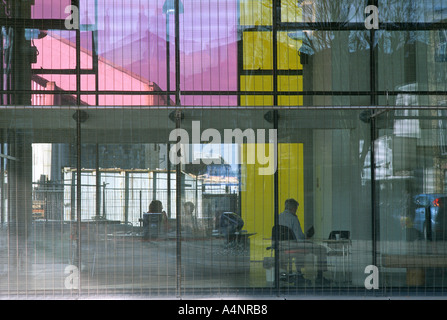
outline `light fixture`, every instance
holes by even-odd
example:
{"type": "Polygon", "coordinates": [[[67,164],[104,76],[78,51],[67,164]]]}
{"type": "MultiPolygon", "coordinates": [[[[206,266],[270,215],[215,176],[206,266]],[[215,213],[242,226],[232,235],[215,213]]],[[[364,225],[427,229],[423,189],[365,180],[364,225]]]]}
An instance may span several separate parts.
{"type": "Polygon", "coordinates": [[[72,116],[75,121],[78,121],[79,118],[80,123],[84,123],[89,117],[88,113],[86,111],[82,110],[76,110],[76,112],[72,116]]]}
{"type": "Polygon", "coordinates": [[[269,110],[271,111],[267,111],[264,115],[264,120],[265,120],[270,123],[274,123],[275,119],[275,116],[277,121],[279,119],[279,115],[277,111],[276,114],[276,116],[274,111],[275,110],[269,110]]]}
{"type": "Polygon", "coordinates": [[[173,122],[175,123],[177,119],[177,117],[180,117],[180,121],[184,119],[185,117],[184,113],[181,111],[172,111],[169,115],[169,119],[173,122]]]}

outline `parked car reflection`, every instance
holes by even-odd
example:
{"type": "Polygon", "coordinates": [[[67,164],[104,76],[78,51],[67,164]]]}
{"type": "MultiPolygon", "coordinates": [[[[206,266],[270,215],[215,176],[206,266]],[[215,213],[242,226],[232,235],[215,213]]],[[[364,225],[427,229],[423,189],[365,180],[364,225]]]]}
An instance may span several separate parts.
{"type": "Polygon", "coordinates": [[[414,197],[414,203],[415,207],[414,212],[413,227],[421,233],[424,239],[431,240],[446,240],[446,219],[447,194],[419,194],[414,197]]]}

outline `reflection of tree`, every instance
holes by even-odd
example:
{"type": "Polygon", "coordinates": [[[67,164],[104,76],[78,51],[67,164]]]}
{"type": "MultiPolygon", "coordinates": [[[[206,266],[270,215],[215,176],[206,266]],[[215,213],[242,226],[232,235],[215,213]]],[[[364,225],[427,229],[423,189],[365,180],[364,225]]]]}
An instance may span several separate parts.
{"type": "MultiPolygon", "coordinates": [[[[380,17],[381,21],[390,23],[391,27],[394,23],[411,22],[421,22],[423,19],[423,15],[426,9],[424,7],[425,3],[405,0],[383,0],[381,3],[380,17]]],[[[417,42],[428,43],[428,38],[424,32],[407,30],[403,30],[399,32],[393,31],[385,31],[378,33],[378,41],[380,41],[380,46],[384,53],[392,53],[404,48],[407,45],[411,45],[417,42]]]]}
{"type": "MultiPolygon", "coordinates": [[[[428,3],[430,1],[422,1],[400,0],[380,0],[380,20],[384,22],[394,22],[398,23],[403,22],[415,22],[423,20],[423,13],[427,10],[423,7],[427,7],[426,2],[428,3]]],[[[434,6],[431,3],[430,6],[434,6]]]]}
{"type": "MultiPolygon", "coordinates": [[[[346,0],[330,1],[322,0],[310,1],[302,0],[298,2],[302,9],[303,21],[317,23],[318,26],[325,30],[308,31],[302,33],[303,45],[302,51],[308,54],[312,54],[332,47],[333,41],[336,36],[332,30],[326,31],[333,23],[337,23],[339,28],[343,28],[349,23],[356,22],[360,22],[364,20],[363,13],[365,6],[365,0],[346,0]]],[[[354,31],[350,32],[354,34],[358,32],[354,31]]],[[[352,39],[355,40],[356,36],[352,39]]]]}
{"type": "MultiPolygon", "coordinates": [[[[301,51],[308,54],[312,54],[333,47],[334,40],[338,37],[338,30],[346,30],[346,26],[353,23],[363,25],[367,14],[363,13],[368,1],[364,0],[342,0],[334,1],[320,0],[314,1],[302,0],[297,2],[302,7],[303,20],[306,22],[313,22],[320,26],[322,30],[309,31],[295,34],[289,33],[293,37],[301,37],[303,41],[303,46],[301,51]],[[334,30],[328,30],[331,26],[334,30]]],[[[423,21],[426,4],[420,2],[404,0],[384,0],[380,2],[379,13],[380,22],[387,22],[389,26],[393,27],[393,23],[410,22],[419,22],[423,21]]],[[[380,45],[381,49],[386,53],[392,53],[402,48],[408,44],[413,44],[418,41],[426,43],[428,40],[423,32],[417,32],[409,30],[402,30],[401,32],[377,30],[373,46],[380,45]]],[[[370,33],[367,29],[363,30],[348,30],[348,47],[350,52],[352,52],[369,49],[370,45],[370,33]]]]}

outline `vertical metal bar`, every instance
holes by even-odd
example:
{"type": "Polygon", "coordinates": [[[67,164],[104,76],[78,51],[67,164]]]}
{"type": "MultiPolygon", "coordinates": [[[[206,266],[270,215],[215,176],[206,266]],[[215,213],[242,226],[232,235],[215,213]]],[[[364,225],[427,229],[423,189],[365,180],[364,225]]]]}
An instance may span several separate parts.
{"type": "Polygon", "coordinates": [[[373,265],[377,266],[377,249],[378,243],[377,245],[378,235],[378,225],[379,221],[377,216],[376,197],[377,199],[376,187],[375,178],[376,180],[375,173],[375,142],[374,144],[375,136],[375,117],[371,117],[370,126],[370,146],[371,154],[370,159],[371,166],[370,164],[371,176],[371,196],[372,228],[372,253],[373,265]]]}
{"type": "Polygon", "coordinates": [[[142,191],[140,188],[139,195],[139,205],[140,211],[139,209],[140,215],[139,213],[140,222],[142,218],[142,191]]]}
{"type": "MultiPolygon", "coordinates": [[[[152,195],[153,199],[157,199],[157,179],[159,179],[159,176],[157,172],[155,171],[153,172],[152,187],[152,195]]],[[[160,200],[159,198],[158,200],[160,200]]]]}
{"type": "Polygon", "coordinates": [[[180,106],[180,47],[179,49],[180,43],[180,38],[179,40],[180,33],[179,22],[180,24],[179,18],[180,14],[179,9],[179,1],[181,0],[175,0],[175,77],[176,85],[175,89],[176,99],[176,107],[180,106]]]}
{"type": "MultiPolygon", "coordinates": [[[[166,13],[166,92],[167,90],[166,99],[166,105],[170,107],[170,96],[168,92],[170,91],[170,37],[169,10],[166,13]]],[[[167,147],[167,215],[169,219],[171,216],[171,165],[169,159],[170,149],[170,145],[168,142],[167,147]]]]}
{"type": "MultiPolygon", "coordinates": [[[[78,293],[81,294],[81,268],[82,264],[81,247],[81,236],[82,238],[81,229],[81,179],[81,133],[81,112],[80,108],[81,102],[80,94],[81,86],[80,71],[81,67],[80,48],[80,21],[78,21],[78,27],[75,31],[76,35],[76,102],[77,108],[76,126],[76,130],[77,162],[77,168],[76,199],[77,237],[77,265],[79,272],[78,271],[79,276],[78,280],[79,282],[78,293]]],[[[75,5],[79,10],[79,0],[72,0],[72,5],[75,5]]],[[[77,19],[80,19],[79,15],[77,19]]]]}
{"type": "MultiPolygon", "coordinates": [[[[176,165],[176,215],[177,249],[177,295],[181,296],[182,280],[182,270],[181,255],[182,251],[181,244],[181,217],[182,185],[181,162],[176,165]]],[[[181,127],[182,113],[179,109],[180,105],[180,61],[179,38],[179,17],[180,13],[179,0],[175,0],[175,78],[176,82],[175,86],[176,108],[176,116],[175,118],[177,130],[181,127]]]]}
{"type": "Polygon", "coordinates": [[[77,178],[76,185],[76,217],[77,221],[76,228],[76,237],[77,241],[76,260],[78,269],[79,279],[78,278],[79,284],[79,295],[81,292],[80,280],[81,274],[81,229],[81,114],[80,110],[77,110],[76,125],[76,133],[77,159],[76,180],[77,178]]]}
{"type": "Polygon", "coordinates": [[[102,218],[105,219],[106,219],[107,215],[106,210],[106,186],[107,184],[104,180],[103,185],[103,190],[102,188],[103,197],[102,195],[103,207],[103,211],[102,218]]]}
{"type": "MultiPolygon", "coordinates": [[[[5,166],[5,159],[2,157],[0,157],[0,223],[2,224],[6,221],[5,216],[5,187],[4,182],[5,174],[4,170],[5,166]]],[[[1,154],[5,153],[5,146],[3,142],[3,137],[1,134],[0,147],[0,152],[1,154]]]]}
{"type": "MultiPolygon", "coordinates": [[[[11,90],[11,72],[10,67],[11,69],[10,63],[7,59],[6,64],[7,62],[6,75],[6,89],[8,92],[6,95],[6,104],[9,105],[11,104],[12,99],[11,97],[12,95],[9,90],[11,90]]],[[[12,44],[10,44],[10,46],[8,49],[9,53],[8,58],[11,59],[9,56],[12,54],[11,49],[12,44]]],[[[8,37],[11,38],[11,34],[12,30],[11,28],[8,28],[8,37]]]]}
{"type": "MultiPolygon", "coordinates": [[[[98,74],[99,70],[99,63],[98,50],[99,46],[98,29],[98,0],[95,0],[95,27],[93,31],[92,29],[92,44],[93,58],[92,56],[93,62],[93,68],[95,72],[95,89],[99,91],[99,78],[98,74]],[[96,48],[95,46],[96,43],[96,48]]],[[[95,98],[96,106],[100,105],[99,104],[99,96],[96,92],[95,97],[95,98]]]]}
{"type": "MultiPolygon", "coordinates": [[[[376,37],[376,32],[374,28],[373,27],[370,31],[370,105],[377,105],[376,89],[376,51],[377,49],[375,45],[376,37]]],[[[377,6],[377,0],[370,0],[370,4],[373,5],[377,6]]]]}
{"type": "MultiPolygon", "coordinates": [[[[276,0],[273,0],[272,13],[272,57],[273,59],[272,64],[273,68],[272,72],[273,80],[273,96],[274,106],[278,106],[278,97],[277,92],[278,88],[277,69],[277,34],[278,18],[280,18],[280,9],[281,11],[280,1],[276,0]]],[[[275,259],[274,262],[275,265],[274,270],[275,268],[274,284],[277,291],[279,294],[279,275],[280,277],[279,256],[280,252],[279,251],[278,242],[279,240],[277,231],[275,233],[275,239],[272,239],[274,246],[275,259]]],[[[274,226],[278,225],[279,206],[278,174],[277,169],[274,174],[274,226]]],[[[273,111],[273,123],[274,129],[278,129],[278,112],[275,108],[273,111]]],[[[277,157],[278,152],[276,143],[275,148],[275,157],[277,157]]],[[[274,160],[277,161],[277,158],[274,160]]]]}
{"type": "MultiPolygon", "coordinates": [[[[182,276],[181,269],[182,269],[181,256],[182,251],[181,244],[181,236],[182,238],[181,231],[181,203],[182,199],[181,194],[182,179],[181,170],[181,161],[176,166],[176,269],[177,281],[176,285],[177,291],[177,296],[181,295],[182,280],[182,276]]],[[[181,125],[181,111],[176,109],[176,128],[179,129],[181,125]]]]}
{"type": "MultiPolygon", "coordinates": [[[[8,151],[20,160],[18,161],[7,161],[8,167],[8,202],[9,240],[11,245],[8,246],[10,255],[14,260],[16,264],[17,280],[20,272],[26,270],[28,263],[28,237],[31,229],[32,195],[32,153],[31,138],[28,129],[24,129],[14,128],[8,134],[8,139],[11,139],[8,145],[8,151]]],[[[24,25],[16,23],[17,19],[22,19],[26,20],[31,18],[31,6],[30,2],[20,1],[11,1],[11,7],[13,20],[13,24],[10,47],[11,60],[10,64],[11,87],[15,92],[12,98],[12,103],[16,106],[29,106],[31,102],[31,58],[30,54],[24,54],[30,52],[31,45],[31,41],[26,39],[24,25]]],[[[24,284],[27,285],[28,274],[23,275],[24,284]]]]}
{"type": "MultiPolygon", "coordinates": [[[[0,81],[0,87],[2,91],[5,89],[4,86],[4,75],[5,77],[4,68],[4,54],[0,54],[0,72],[1,76],[0,81]]],[[[0,52],[4,53],[3,42],[3,26],[0,26],[0,52]]],[[[0,105],[4,105],[4,96],[2,92],[0,95],[0,105]]]]}
{"type": "Polygon", "coordinates": [[[130,193],[129,189],[129,185],[130,173],[126,171],[125,176],[125,195],[124,220],[126,225],[128,224],[129,220],[129,193],[130,193]]]}
{"type": "Polygon", "coordinates": [[[97,31],[95,30],[96,31],[92,31],[92,44],[93,48],[92,59],[93,67],[95,78],[95,92],[96,90],[95,97],[95,105],[99,107],[99,95],[97,92],[99,89],[99,78],[98,74],[99,70],[99,59],[98,55],[97,48],[95,48],[95,41],[98,41],[97,31]]]}
{"type": "MultiPolygon", "coordinates": [[[[79,107],[81,104],[80,92],[81,90],[81,81],[80,76],[81,64],[80,41],[81,43],[80,34],[80,21],[78,21],[77,26],[79,27],[75,29],[76,39],[76,93],[76,105],[79,107]]],[[[79,10],[80,9],[79,4],[79,0],[72,0],[72,5],[75,5],[78,9],[79,10]]],[[[78,19],[80,19],[80,17],[78,14],[78,19]]]]}
{"type": "Polygon", "coordinates": [[[166,14],[166,89],[167,93],[166,98],[166,105],[170,107],[170,97],[169,93],[170,89],[170,21],[169,14],[170,16],[169,10],[166,14]]]}
{"type": "MultiPolygon", "coordinates": [[[[240,11],[241,1],[237,0],[237,5],[238,29],[238,33],[237,35],[239,40],[237,42],[237,92],[241,92],[241,78],[243,70],[243,60],[244,56],[243,43],[244,29],[241,23],[241,9],[240,11]]],[[[241,102],[246,97],[239,94],[237,96],[237,105],[241,107],[241,102]]],[[[241,215],[242,211],[242,204],[240,200],[238,202],[238,214],[241,215]]],[[[238,197],[242,200],[242,188],[239,188],[238,197]]],[[[239,164],[239,172],[241,172],[241,167],[239,164]]]]}
{"type": "Polygon", "coordinates": [[[167,177],[166,175],[167,181],[167,214],[168,218],[171,218],[171,173],[171,165],[169,157],[170,153],[170,143],[168,143],[167,146],[166,158],[167,164],[167,177]]]}
{"type": "Polygon", "coordinates": [[[280,9],[281,11],[280,1],[276,0],[273,0],[272,17],[272,59],[273,59],[272,63],[273,71],[272,69],[273,85],[273,105],[276,106],[278,105],[278,97],[277,92],[278,88],[277,69],[277,60],[278,56],[277,51],[278,51],[277,44],[277,32],[278,20],[280,17],[280,9]]]}
{"type": "Polygon", "coordinates": [[[72,170],[71,175],[70,198],[71,202],[70,219],[70,221],[74,221],[75,220],[76,204],[76,180],[74,172],[72,170]]]}
{"type": "MultiPolygon", "coordinates": [[[[377,253],[379,225],[378,213],[376,204],[377,203],[377,198],[375,178],[375,148],[374,144],[376,132],[375,123],[375,117],[371,117],[370,130],[371,168],[371,201],[372,223],[372,253],[373,265],[377,265],[377,253]]],[[[377,97],[376,92],[377,88],[376,83],[377,79],[376,77],[377,63],[376,59],[377,53],[377,48],[375,44],[376,40],[376,32],[373,27],[370,31],[370,105],[377,105],[377,97]]],[[[378,6],[378,0],[369,0],[368,5],[378,6]]]]}
{"type": "Polygon", "coordinates": [[[100,215],[101,207],[101,185],[100,181],[101,179],[99,167],[99,145],[100,144],[96,143],[96,161],[95,165],[96,169],[96,183],[95,187],[96,189],[96,212],[95,212],[97,219],[100,215]]]}
{"type": "MultiPolygon", "coordinates": [[[[279,249],[279,237],[278,232],[275,232],[275,238],[271,240],[274,242],[275,261],[274,259],[275,267],[275,287],[279,295],[279,278],[280,274],[279,257],[280,254],[279,249]]],[[[278,174],[278,167],[274,174],[274,226],[279,225],[279,187],[278,183],[279,179],[278,174]]],[[[278,110],[275,109],[273,112],[273,119],[274,129],[277,130],[278,128],[278,110]]],[[[276,142],[275,146],[275,160],[278,165],[278,145],[276,142]]]]}

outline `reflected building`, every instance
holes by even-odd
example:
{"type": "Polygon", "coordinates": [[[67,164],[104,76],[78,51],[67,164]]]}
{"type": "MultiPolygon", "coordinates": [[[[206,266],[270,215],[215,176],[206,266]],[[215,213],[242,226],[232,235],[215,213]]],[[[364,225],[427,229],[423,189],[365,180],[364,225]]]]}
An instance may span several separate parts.
{"type": "Polygon", "coordinates": [[[0,254],[0,274],[9,280],[0,283],[0,295],[21,292],[68,296],[77,290],[117,292],[121,290],[177,297],[191,293],[231,294],[243,292],[302,297],[317,287],[322,293],[351,292],[367,298],[371,291],[365,284],[365,268],[374,265],[381,272],[378,292],[388,295],[405,292],[443,295],[445,290],[447,211],[443,201],[447,186],[446,123],[447,0],[414,1],[242,0],[199,1],[161,0],[97,0],[79,3],[79,29],[65,10],[71,1],[30,0],[0,2],[1,41],[0,118],[0,254]],[[287,198],[299,201],[296,213],[303,231],[314,230],[308,246],[297,251],[282,250],[284,243],[275,232],[287,198]],[[377,29],[367,28],[365,8],[373,3],[379,10],[377,29]],[[62,266],[80,270],[79,287],[66,284],[62,266]],[[161,212],[148,212],[153,200],[162,201],[161,212]],[[142,239],[147,228],[157,229],[157,238],[142,239]],[[24,265],[31,281],[18,279],[24,265]],[[145,213],[157,219],[142,219],[145,213]],[[39,271],[52,273],[41,278],[39,271]]]}

